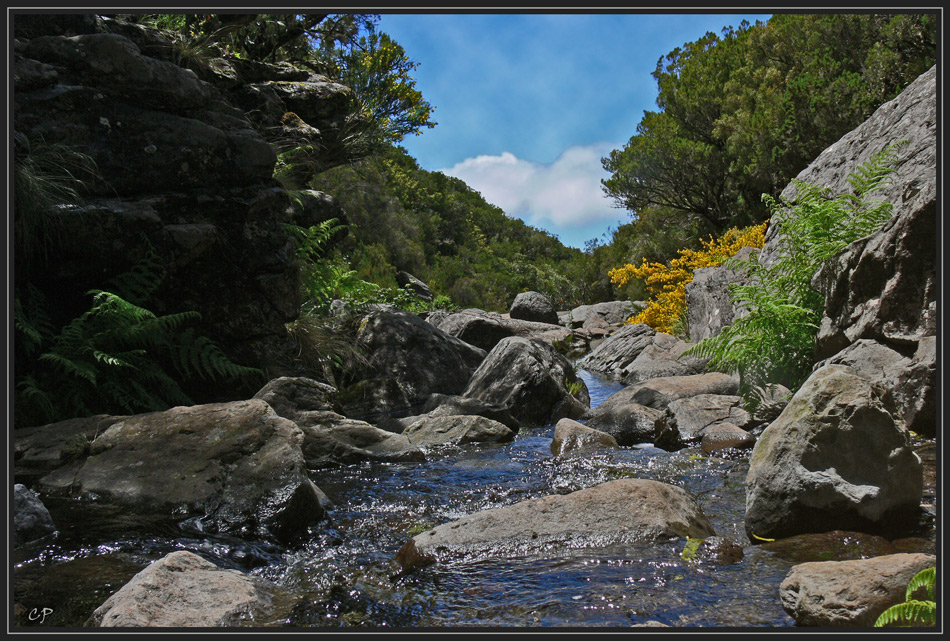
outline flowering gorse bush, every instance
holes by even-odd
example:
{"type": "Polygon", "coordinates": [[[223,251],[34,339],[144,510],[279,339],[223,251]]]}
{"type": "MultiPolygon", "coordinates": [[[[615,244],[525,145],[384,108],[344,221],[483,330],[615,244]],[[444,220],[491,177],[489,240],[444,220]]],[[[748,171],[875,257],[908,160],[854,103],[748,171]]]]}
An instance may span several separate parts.
{"type": "Polygon", "coordinates": [[[687,284],[693,280],[693,270],[703,267],[717,266],[746,246],[758,248],[763,247],[766,223],[743,228],[730,228],[718,239],[701,240],[702,248],[698,250],[683,249],[678,251],[679,255],[666,264],[644,260],[639,267],[628,264],[610,271],[609,275],[614,285],[623,286],[635,278],[643,281],[651,295],[646,308],[630,319],[628,323],[645,323],[657,331],[670,334],[674,334],[686,311],[685,290],[687,284]]]}

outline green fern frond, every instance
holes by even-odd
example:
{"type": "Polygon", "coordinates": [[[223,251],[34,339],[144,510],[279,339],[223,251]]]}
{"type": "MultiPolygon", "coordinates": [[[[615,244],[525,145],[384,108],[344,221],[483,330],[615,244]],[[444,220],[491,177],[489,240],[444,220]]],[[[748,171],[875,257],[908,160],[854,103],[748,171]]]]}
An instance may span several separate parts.
{"type": "Polygon", "coordinates": [[[106,282],[106,290],[114,293],[124,299],[139,305],[145,305],[157,290],[166,275],[165,269],[160,262],[156,252],[149,242],[145,239],[147,250],[144,256],[131,268],[122,274],[115,276],[106,282]]]}
{"type": "Polygon", "coordinates": [[[781,230],[779,259],[769,265],[759,264],[757,254],[745,261],[731,263],[747,274],[746,284],[730,287],[731,300],[748,311],[731,326],[685,351],[684,355],[708,358],[708,367],[740,374],[740,392],[748,405],[755,405],[754,390],[770,383],[781,383],[794,391],[810,373],[815,340],[824,305],[823,297],[811,287],[811,279],[823,263],[856,240],[876,231],[891,215],[891,204],[869,201],[868,196],[880,187],[891,169],[886,164],[894,162],[896,145],[892,145],[875,154],[848,178],[855,192],[833,197],[828,189],[794,179],[795,201],[763,195],[763,201],[770,207],[781,230]]]}
{"type": "Polygon", "coordinates": [[[237,365],[227,358],[216,343],[207,337],[196,333],[192,328],[181,333],[179,342],[171,352],[171,357],[175,368],[186,377],[196,377],[214,380],[219,377],[230,378],[262,375],[261,369],[237,365]]]}
{"type": "Polygon", "coordinates": [[[931,600],[935,600],[936,567],[925,569],[919,572],[911,579],[906,590],[906,600],[912,600],[916,592],[922,588],[926,589],[927,594],[931,600]]]}
{"type": "Polygon", "coordinates": [[[911,600],[893,606],[884,611],[874,623],[874,627],[883,627],[891,625],[904,626],[934,626],[936,619],[936,606],[934,601],[923,601],[911,600]]]}

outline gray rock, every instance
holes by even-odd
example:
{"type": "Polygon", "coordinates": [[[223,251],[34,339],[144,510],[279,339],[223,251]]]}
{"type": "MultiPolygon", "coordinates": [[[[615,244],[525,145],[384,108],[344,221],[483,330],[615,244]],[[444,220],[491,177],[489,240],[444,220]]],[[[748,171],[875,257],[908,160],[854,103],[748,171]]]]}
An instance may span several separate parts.
{"type": "Polygon", "coordinates": [[[752,452],[747,480],[746,511],[746,530],[750,537],[780,538],[796,534],[841,529],[879,533],[909,529],[917,520],[922,492],[922,466],[907,437],[885,408],[882,391],[847,366],[827,365],[812,374],[793,397],[783,412],[760,436],[752,452]]]}
{"type": "Polygon", "coordinates": [[[396,272],[396,279],[397,285],[401,288],[409,287],[415,296],[423,300],[430,301],[434,298],[433,294],[428,286],[422,281],[410,273],[403,271],[396,272]]]}
{"type": "Polygon", "coordinates": [[[551,300],[546,296],[538,292],[531,291],[519,293],[514,299],[509,312],[511,318],[557,325],[558,321],[557,313],[551,300]]]}
{"type": "Polygon", "coordinates": [[[500,443],[509,442],[514,439],[516,432],[499,422],[480,416],[449,415],[439,416],[429,415],[412,423],[403,433],[416,446],[428,446],[450,444],[483,443],[500,443]]]}
{"type": "Polygon", "coordinates": [[[586,426],[571,419],[563,418],[557,422],[553,439],[551,445],[551,451],[554,456],[559,456],[580,451],[601,448],[618,447],[618,441],[609,434],[586,426]]]}
{"type": "Polygon", "coordinates": [[[336,464],[347,464],[370,460],[391,462],[412,461],[421,461],[425,459],[423,452],[404,435],[381,429],[362,421],[351,419],[329,411],[309,411],[298,424],[303,433],[302,452],[308,467],[312,468],[336,464]]]}
{"type": "Polygon", "coordinates": [[[656,425],[664,412],[660,410],[648,407],[614,394],[584,416],[587,427],[610,434],[622,446],[631,446],[643,443],[653,443],[655,439],[656,425]]]}
{"type": "MultiPolygon", "coordinates": [[[[484,351],[442,331],[408,311],[394,309],[370,312],[361,322],[357,336],[357,343],[368,355],[368,378],[380,378],[385,385],[389,380],[404,396],[408,405],[421,405],[434,393],[454,395],[462,392],[485,357],[484,351]]],[[[341,397],[340,402],[346,407],[346,400],[341,397]]]]}
{"type": "Polygon", "coordinates": [[[88,456],[77,469],[67,464],[42,478],[38,486],[127,508],[130,512],[179,519],[197,516],[206,530],[289,542],[305,532],[307,527],[324,517],[326,497],[308,478],[301,446],[304,436],[294,423],[278,416],[264,400],[254,400],[173,408],[167,411],[129,416],[119,420],[92,441],[88,456]]]}
{"type": "Polygon", "coordinates": [[[526,338],[537,338],[546,342],[562,341],[575,334],[561,326],[543,322],[508,318],[503,315],[474,308],[470,308],[458,312],[431,314],[426,320],[443,331],[481,349],[489,351],[503,339],[512,336],[518,336],[526,338]]]}
{"type": "Polygon", "coordinates": [[[624,388],[610,396],[584,416],[587,426],[608,433],[615,437],[620,445],[626,446],[655,441],[657,427],[670,403],[679,399],[705,394],[734,395],[738,392],[738,381],[733,377],[720,373],[712,373],[651,379],[624,388]]]}
{"type": "Polygon", "coordinates": [[[733,424],[725,422],[713,425],[704,431],[701,441],[701,452],[706,454],[730,448],[741,449],[753,447],[756,440],[752,434],[733,424]]]}
{"type": "Polygon", "coordinates": [[[552,347],[544,342],[509,336],[495,346],[472,376],[462,395],[506,408],[524,426],[542,426],[551,424],[562,418],[578,418],[588,412],[590,400],[586,385],[577,375],[569,361],[552,347]],[[574,388],[573,394],[567,386],[574,388]]]}
{"type": "Polygon", "coordinates": [[[888,401],[893,404],[892,414],[910,430],[928,436],[936,436],[936,336],[922,337],[916,352],[911,356],[905,356],[885,345],[870,339],[859,339],[830,358],[816,365],[816,369],[826,364],[839,364],[848,366],[870,381],[881,385],[886,391],[888,401]]]}
{"type": "Polygon", "coordinates": [[[596,372],[618,379],[630,384],[653,378],[690,375],[702,373],[705,369],[705,360],[694,358],[679,358],[689,345],[669,335],[656,332],[647,325],[641,323],[624,326],[608,337],[577,364],[578,368],[596,372]]]}
{"type": "Polygon", "coordinates": [[[892,554],[884,556],[853,560],[803,563],[792,567],[788,575],[782,582],[779,589],[782,606],[799,626],[820,626],[825,627],[854,626],[871,627],[882,612],[893,605],[904,602],[907,585],[917,572],[936,565],[936,557],[925,554],[892,554]]]}
{"type": "Polygon", "coordinates": [[[38,539],[48,536],[57,530],[47,509],[37,495],[22,484],[18,483],[14,485],[13,502],[13,543],[15,548],[38,539]]]}
{"type": "Polygon", "coordinates": [[[306,412],[313,411],[338,411],[338,406],[334,398],[337,390],[328,384],[304,377],[280,377],[271,380],[252,397],[268,403],[278,415],[291,420],[298,424],[305,419],[306,412]]]}
{"type": "MultiPolygon", "coordinates": [[[[902,213],[924,209],[936,199],[936,67],[932,67],[912,83],[897,97],[881,106],[863,123],[823,151],[812,163],[797,176],[799,180],[828,187],[834,195],[851,191],[847,179],[848,175],[886,145],[902,140],[910,141],[900,152],[897,164],[885,188],[875,194],[875,198],[894,204],[894,217],[900,217],[902,213]]],[[[773,218],[768,227],[765,245],[759,255],[760,263],[772,264],[781,252],[781,231],[773,218]]],[[[794,202],[795,185],[791,183],[782,193],[794,202]]],[[[934,237],[931,233],[926,246],[933,246],[934,237]]]]}
{"type": "Polygon", "coordinates": [[[702,538],[716,534],[694,499],[682,488],[646,479],[621,479],[564,495],[547,496],[473,514],[417,535],[404,544],[395,558],[405,572],[453,558],[517,555],[525,550],[549,549],[555,545],[599,547],[621,542],[646,541],[666,538],[687,537],[702,538]]]}
{"type": "Polygon", "coordinates": [[[568,315],[572,327],[582,327],[587,320],[597,317],[603,320],[609,325],[620,325],[636,312],[637,304],[630,301],[612,301],[608,302],[602,302],[590,305],[582,305],[571,310],[568,315]]]}
{"type": "Polygon", "coordinates": [[[741,406],[742,398],[734,395],[700,394],[675,400],[669,403],[662,417],[656,424],[655,446],[671,451],[677,450],[704,439],[707,432],[717,425],[730,424],[740,429],[750,423],[751,417],[741,406]]]}
{"type": "Polygon", "coordinates": [[[513,417],[511,413],[506,407],[489,403],[478,399],[461,396],[451,396],[439,394],[432,394],[423,407],[423,411],[431,417],[457,415],[471,415],[482,416],[489,419],[500,422],[516,432],[520,427],[519,421],[513,417]]]}
{"type": "MultiPolygon", "coordinates": [[[[732,325],[736,320],[748,312],[740,305],[733,303],[729,288],[733,284],[744,282],[746,275],[722,265],[695,269],[692,281],[686,285],[685,291],[690,341],[694,343],[719,334],[723,327],[732,325]]],[[[747,260],[755,250],[749,246],[738,251],[734,258],[738,260],[747,260]]]]}
{"type": "Polygon", "coordinates": [[[236,570],[221,568],[191,552],[176,551],[153,563],[136,575],[94,611],[85,625],[91,627],[155,628],[164,627],[233,627],[241,625],[260,625],[277,620],[281,602],[288,600],[277,586],[259,578],[246,575],[236,570]]]}
{"type": "Polygon", "coordinates": [[[34,481],[60,468],[80,466],[89,453],[91,442],[111,425],[125,418],[124,416],[96,415],[90,417],[70,419],[42,426],[15,430],[14,435],[14,468],[16,478],[34,481]]]}
{"type": "Polygon", "coordinates": [[[877,233],[853,243],[846,249],[826,262],[812,278],[812,287],[825,296],[825,306],[816,343],[817,358],[829,357],[863,337],[914,349],[921,339],[937,334],[936,297],[937,286],[936,273],[937,248],[935,242],[936,206],[933,202],[923,208],[907,212],[892,219],[877,233]]]}

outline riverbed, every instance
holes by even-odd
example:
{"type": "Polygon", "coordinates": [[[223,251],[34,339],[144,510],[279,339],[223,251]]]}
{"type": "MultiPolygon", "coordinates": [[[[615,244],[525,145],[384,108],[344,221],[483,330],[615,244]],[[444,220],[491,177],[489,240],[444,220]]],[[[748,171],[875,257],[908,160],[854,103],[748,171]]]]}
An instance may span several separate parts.
{"type": "MultiPolygon", "coordinates": [[[[188,523],[140,523],[117,514],[90,521],[81,503],[53,502],[48,505],[61,530],[52,541],[19,550],[14,573],[19,622],[25,625],[81,626],[92,610],[146,564],[176,550],[190,550],[218,564],[265,578],[284,588],[288,597],[278,615],[254,624],[300,627],[368,627],[380,629],[468,627],[627,627],[652,621],[678,627],[790,627],[795,623],[780,606],[779,585],[797,560],[749,543],[743,527],[748,451],[705,456],[695,447],[671,453],[648,445],[590,451],[562,458],[551,455],[552,427],[523,430],[509,444],[448,446],[426,450],[426,462],[357,464],[316,470],[310,477],[333,500],[329,519],[312,528],[309,539],[292,548],[205,535],[188,523]],[[683,540],[579,549],[559,548],[433,565],[402,577],[392,557],[412,535],[471,513],[555,493],[566,493],[625,477],[650,479],[684,487],[697,501],[718,535],[742,545],[743,559],[726,563],[694,558],[683,540]]],[[[581,370],[594,407],[623,386],[581,370]]]]}

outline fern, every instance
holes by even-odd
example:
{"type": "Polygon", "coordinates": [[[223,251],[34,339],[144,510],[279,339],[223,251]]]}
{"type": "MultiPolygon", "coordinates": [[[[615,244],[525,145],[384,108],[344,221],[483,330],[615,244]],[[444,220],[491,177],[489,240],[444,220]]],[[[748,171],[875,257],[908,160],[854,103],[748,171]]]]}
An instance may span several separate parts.
{"type": "Polygon", "coordinates": [[[823,263],[854,241],[875,231],[891,216],[892,204],[868,200],[870,195],[881,188],[893,165],[903,140],[874,154],[847,178],[854,192],[832,197],[827,189],[795,180],[796,198],[794,204],[784,198],[780,203],[768,195],[763,195],[781,229],[779,259],[770,265],[762,265],[755,254],[748,260],[729,259],[727,267],[747,271],[747,283],[730,287],[731,299],[749,312],[713,337],[704,340],[687,350],[684,355],[708,358],[710,368],[728,372],[739,372],[741,393],[749,409],[757,405],[756,389],[778,382],[795,391],[809,374],[813,363],[814,344],[825,300],[809,285],[813,276],[823,263]]]}
{"type": "Polygon", "coordinates": [[[889,625],[920,626],[934,626],[936,621],[935,585],[936,579],[936,568],[927,568],[916,574],[907,585],[905,596],[905,602],[892,606],[883,612],[874,623],[874,627],[884,627],[889,625]],[[925,589],[929,600],[918,600],[913,597],[919,589],[925,589]]]}
{"type": "MultiPolygon", "coordinates": [[[[198,312],[190,311],[160,316],[114,292],[91,289],[91,308],[68,323],[55,335],[45,326],[47,315],[34,292],[23,295],[33,297],[19,304],[16,319],[17,336],[25,352],[41,353],[23,365],[28,371],[18,371],[15,400],[15,422],[18,426],[42,423],[98,413],[133,413],[166,409],[170,406],[193,404],[180,383],[190,379],[214,380],[231,379],[260,374],[259,370],[238,365],[229,360],[214,342],[186,325],[201,318],[198,312]]],[[[156,290],[158,284],[148,281],[163,275],[150,251],[142,262],[127,274],[112,281],[116,288],[140,296],[156,290]]]]}

